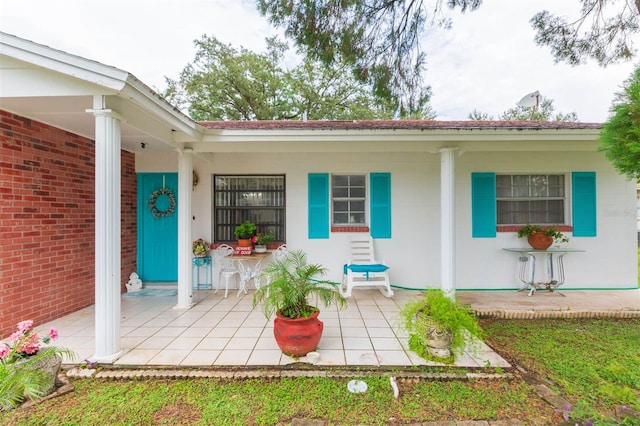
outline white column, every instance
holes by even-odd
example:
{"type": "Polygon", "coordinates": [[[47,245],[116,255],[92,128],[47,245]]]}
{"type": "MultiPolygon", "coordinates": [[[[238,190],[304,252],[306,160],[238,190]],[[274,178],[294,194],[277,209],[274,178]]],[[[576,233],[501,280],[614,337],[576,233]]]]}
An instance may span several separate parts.
{"type": "Polygon", "coordinates": [[[97,97],[92,110],[87,111],[95,115],[95,353],[92,359],[101,362],[112,362],[120,355],[121,281],[121,144],[120,117],[110,109],[102,109],[103,97],[97,97]]]}
{"type": "Polygon", "coordinates": [[[452,299],[455,295],[455,154],[458,148],[454,147],[446,147],[439,150],[441,157],[441,186],[440,190],[441,194],[441,289],[452,299]]]}
{"type": "Polygon", "coordinates": [[[193,160],[193,154],[191,149],[185,149],[179,154],[178,175],[178,281],[178,302],[174,309],[187,309],[191,307],[193,303],[192,281],[191,280],[192,250],[191,227],[192,215],[191,211],[193,160]]]}

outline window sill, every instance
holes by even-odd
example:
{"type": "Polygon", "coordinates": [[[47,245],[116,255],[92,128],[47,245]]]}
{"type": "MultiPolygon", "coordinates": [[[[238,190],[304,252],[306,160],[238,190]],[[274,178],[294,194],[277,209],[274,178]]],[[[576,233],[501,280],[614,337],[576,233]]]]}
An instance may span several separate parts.
{"type": "MultiPolygon", "coordinates": [[[[496,232],[517,232],[525,225],[500,225],[496,227],[496,232]]],[[[553,225],[557,231],[564,232],[573,232],[573,227],[569,225],[553,225]]],[[[546,227],[545,224],[541,226],[546,227]]]]}
{"type": "Polygon", "coordinates": [[[338,227],[332,226],[331,228],[331,232],[334,233],[360,232],[364,233],[368,233],[371,229],[367,226],[344,226],[338,227]]]}

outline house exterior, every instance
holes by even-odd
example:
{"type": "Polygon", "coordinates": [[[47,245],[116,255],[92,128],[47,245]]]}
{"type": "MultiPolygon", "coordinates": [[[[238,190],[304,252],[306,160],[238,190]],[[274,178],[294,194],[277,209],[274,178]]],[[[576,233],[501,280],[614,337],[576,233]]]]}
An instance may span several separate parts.
{"type": "Polygon", "coordinates": [[[41,323],[89,305],[96,305],[96,360],[107,362],[119,356],[120,297],[131,272],[138,272],[143,280],[178,282],[177,310],[192,307],[192,241],[200,237],[215,244],[232,242],[232,227],[246,219],[257,222],[260,230],[274,230],[278,243],[305,250],[311,261],[327,267],[329,279],[340,283],[347,254],[347,238],[357,232],[373,236],[377,256],[387,263],[392,284],[403,289],[442,288],[446,290],[518,290],[517,257],[503,248],[527,246],[515,233],[522,223],[553,223],[569,237],[568,247],[585,250],[565,257],[566,289],[628,289],[637,287],[635,184],[617,173],[598,148],[599,123],[390,121],[194,122],[129,73],[0,32],[0,238],[0,335],[8,335],[17,321],[29,318],[41,323]]]}

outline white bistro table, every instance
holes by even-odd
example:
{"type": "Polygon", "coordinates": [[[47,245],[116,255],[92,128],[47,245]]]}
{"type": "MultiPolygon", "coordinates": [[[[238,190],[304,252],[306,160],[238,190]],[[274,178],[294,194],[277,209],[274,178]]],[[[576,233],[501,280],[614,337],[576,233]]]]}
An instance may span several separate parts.
{"type": "Polygon", "coordinates": [[[550,248],[546,250],[538,250],[530,248],[504,248],[503,250],[518,254],[518,276],[523,285],[519,291],[529,290],[529,296],[533,295],[537,289],[542,288],[551,291],[556,291],[559,295],[565,296],[558,290],[565,280],[563,261],[564,256],[570,253],[576,253],[585,252],[585,250],[568,248],[550,248]],[[546,281],[536,281],[536,260],[537,256],[544,256],[547,270],[546,281]]]}
{"type": "Polygon", "coordinates": [[[238,296],[244,291],[245,295],[247,292],[247,288],[246,288],[248,281],[253,280],[256,288],[260,286],[258,280],[267,259],[272,254],[271,252],[259,253],[254,252],[249,255],[239,255],[235,254],[226,257],[232,260],[239,270],[240,280],[238,288],[238,296]]]}

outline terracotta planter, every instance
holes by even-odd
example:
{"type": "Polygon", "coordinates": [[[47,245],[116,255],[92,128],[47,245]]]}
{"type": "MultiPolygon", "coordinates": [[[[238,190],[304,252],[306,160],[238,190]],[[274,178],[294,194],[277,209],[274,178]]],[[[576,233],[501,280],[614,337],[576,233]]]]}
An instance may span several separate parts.
{"type": "Polygon", "coordinates": [[[318,319],[319,311],[314,313],[309,318],[303,318],[293,319],[283,316],[278,312],[274,321],[274,335],[276,342],[284,354],[301,357],[316,349],[322,335],[323,327],[323,322],[318,319]]]}
{"type": "Polygon", "coordinates": [[[539,250],[546,250],[552,245],[554,240],[553,237],[546,235],[540,232],[536,232],[531,235],[533,236],[528,237],[528,242],[532,248],[539,250]]]}
{"type": "Polygon", "coordinates": [[[250,238],[246,239],[238,239],[237,242],[239,247],[249,247],[253,245],[252,239],[250,238]]]}

